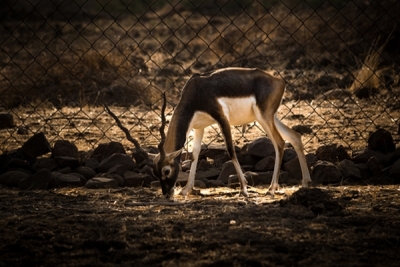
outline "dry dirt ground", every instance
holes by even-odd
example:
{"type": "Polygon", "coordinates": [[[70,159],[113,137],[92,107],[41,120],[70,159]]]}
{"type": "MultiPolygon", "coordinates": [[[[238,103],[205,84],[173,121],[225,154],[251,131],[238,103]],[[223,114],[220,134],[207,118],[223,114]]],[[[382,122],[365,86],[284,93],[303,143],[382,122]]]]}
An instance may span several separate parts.
{"type": "Polygon", "coordinates": [[[353,186],[323,187],[304,189],[285,187],[274,198],[265,194],[265,189],[253,188],[249,198],[238,196],[236,190],[225,188],[214,190],[202,190],[199,194],[186,197],[176,196],[174,200],[168,202],[160,197],[160,192],[145,188],[125,188],[113,190],[92,190],[73,188],[44,191],[22,191],[2,187],[0,207],[1,212],[0,229],[0,266],[195,266],[398,266],[400,246],[400,187],[389,186],[353,186]]]}

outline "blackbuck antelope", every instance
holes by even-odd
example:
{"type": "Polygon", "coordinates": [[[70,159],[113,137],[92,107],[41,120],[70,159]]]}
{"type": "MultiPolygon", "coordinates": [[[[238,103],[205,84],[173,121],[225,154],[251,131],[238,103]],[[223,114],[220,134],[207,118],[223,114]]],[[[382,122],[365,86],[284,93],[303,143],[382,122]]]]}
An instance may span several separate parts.
{"type": "MultiPolygon", "coordinates": [[[[247,182],[238,161],[232,140],[230,125],[243,125],[256,121],[262,126],[274,145],[276,156],[272,181],[268,191],[273,194],[278,188],[279,172],[285,143],[284,138],[292,144],[298,156],[302,172],[302,186],[306,188],[311,180],[301,140],[301,135],[289,128],[277,118],[276,113],[281,103],[285,88],[284,81],[259,69],[237,68],[226,68],[206,73],[193,75],[184,86],[180,101],[176,107],[170,122],[167,135],[164,134],[164,129],[160,130],[163,139],[159,145],[160,153],[155,159],[155,175],[159,178],[164,196],[168,198],[173,195],[180,167],[180,155],[190,131],[194,129],[193,150],[193,159],[187,184],[179,193],[186,196],[193,188],[200,149],[205,127],[217,123],[224,137],[227,149],[240,180],[241,194],[248,197],[247,188],[247,182]]],[[[165,103],[162,110],[164,114],[165,103]]]]}

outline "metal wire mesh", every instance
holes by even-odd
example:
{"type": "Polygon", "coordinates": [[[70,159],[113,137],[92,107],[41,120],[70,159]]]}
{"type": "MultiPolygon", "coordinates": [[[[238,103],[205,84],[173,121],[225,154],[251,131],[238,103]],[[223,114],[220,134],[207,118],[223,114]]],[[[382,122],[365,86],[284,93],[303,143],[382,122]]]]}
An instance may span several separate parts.
{"type": "MultiPolygon", "coordinates": [[[[15,127],[1,127],[0,149],[4,152],[19,148],[33,133],[44,132],[51,143],[59,139],[71,140],[82,150],[91,149],[103,142],[118,141],[131,147],[113,121],[102,108],[103,103],[108,104],[135,138],[143,145],[157,145],[159,137],[161,93],[167,91],[169,105],[168,110],[171,115],[185,81],[194,73],[232,66],[261,68],[281,76],[287,82],[287,91],[279,115],[290,127],[303,127],[303,141],[307,151],[312,152],[321,144],[338,143],[351,150],[362,148],[370,133],[378,128],[385,128],[398,138],[399,112],[399,20],[400,3],[394,0],[376,1],[312,0],[304,1],[294,0],[278,1],[242,0],[194,1],[190,0],[148,1],[120,0],[9,0],[0,2],[0,113],[13,115],[15,127]]],[[[243,144],[263,134],[255,122],[243,133],[241,127],[232,128],[237,144],[243,144]]],[[[205,145],[223,142],[217,127],[210,127],[206,133],[205,145]]]]}

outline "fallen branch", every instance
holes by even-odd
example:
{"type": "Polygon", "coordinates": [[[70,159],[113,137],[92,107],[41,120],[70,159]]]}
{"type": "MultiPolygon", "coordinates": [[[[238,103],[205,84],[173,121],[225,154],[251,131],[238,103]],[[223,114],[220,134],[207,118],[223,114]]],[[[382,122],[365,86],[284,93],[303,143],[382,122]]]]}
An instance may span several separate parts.
{"type": "Polygon", "coordinates": [[[145,152],[141,147],[138,141],[130,135],[129,130],[125,127],[122,124],[117,116],[110,110],[108,106],[104,103],[103,106],[104,104],[105,109],[110,116],[116,121],[118,127],[124,132],[127,139],[129,141],[134,144],[136,151],[136,153],[142,157],[144,162],[150,162],[149,159],[148,153],[145,152]]]}

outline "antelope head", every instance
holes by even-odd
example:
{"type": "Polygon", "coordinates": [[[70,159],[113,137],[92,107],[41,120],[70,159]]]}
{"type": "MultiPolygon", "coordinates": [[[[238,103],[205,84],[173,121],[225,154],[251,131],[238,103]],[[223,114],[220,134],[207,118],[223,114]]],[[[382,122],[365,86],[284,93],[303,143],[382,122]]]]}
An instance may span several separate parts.
{"type": "Polygon", "coordinates": [[[154,172],[155,176],[159,178],[160,183],[162,190],[163,195],[167,198],[169,198],[174,195],[176,181],[177,181],[180,168],[180,156],[182,149],[170,153],[166,153],[164,146],[166,138],[164,130],[166,122],[165,116],[166,102],[167,104],[165,91],[163,94],[164,101],[161,112],[162,123],[160,129],[161,140],[158,145],[159,153],[154,159],[154,172]]]}

